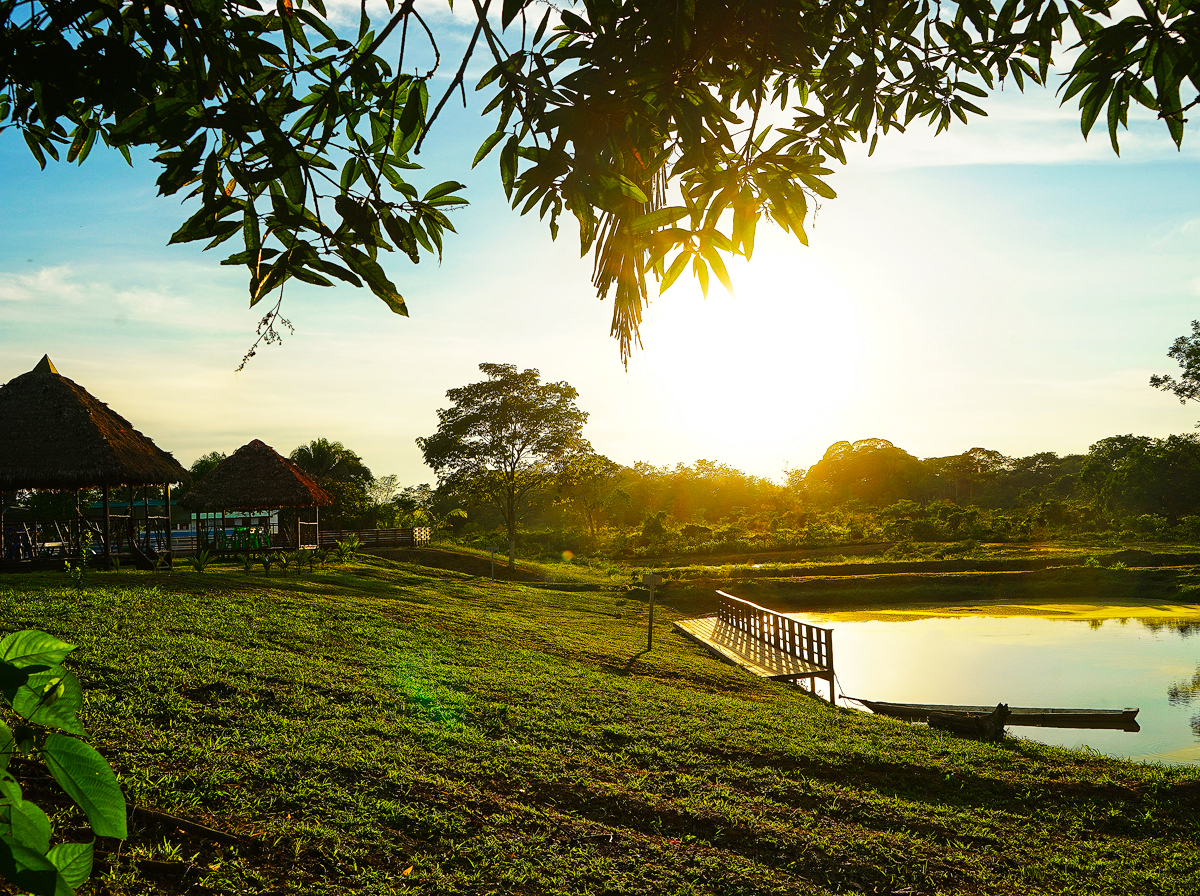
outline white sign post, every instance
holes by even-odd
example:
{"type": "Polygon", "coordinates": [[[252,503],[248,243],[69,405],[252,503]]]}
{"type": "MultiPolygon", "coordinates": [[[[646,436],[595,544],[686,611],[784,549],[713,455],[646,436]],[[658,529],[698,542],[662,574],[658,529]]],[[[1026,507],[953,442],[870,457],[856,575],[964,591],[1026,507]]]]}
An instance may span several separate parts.
{"type": "Polygon", "coordinates": [[[647,651],[651,651],[653,644],[654,606],[654,589],[656,585],[660,585],[664,582],[662,576],[655,574],[644,574],[641,582],[649,588],[649,614],[647,644],[647,651]]]}

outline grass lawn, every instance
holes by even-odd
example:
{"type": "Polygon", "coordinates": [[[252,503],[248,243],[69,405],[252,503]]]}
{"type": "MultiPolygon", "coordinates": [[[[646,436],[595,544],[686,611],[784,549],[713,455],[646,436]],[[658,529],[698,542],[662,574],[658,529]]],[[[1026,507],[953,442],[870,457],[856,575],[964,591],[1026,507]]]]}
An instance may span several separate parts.
{"type": "MultiPolygon", "coordinates": [[[[530,587],[363,557],[351,566],[280,577],[213,566],[204,574],[92,573],[76,591],[61,572],[0,577],[0,616],[4,630],[40,627],[79,646],[69,663],[85,685],[84,725],[117,770],[129,801],[240,836],[241,843],[224,846],[166,824],[139,824],[87,888],[100,892],[542,894],[1043,893],[1200,893],[1200,769],[1138,765],[1017,740],[988,745],[824,705],[791,686],[765,683],[720,663],[669,629],[670,608],[659,617],[653,653],[645,654],[646,607],[637,592],[530,587]]],[[[26,779],[27,794],[41,802],[54,799],[45,781],[26,779]]],[[[59,831],[79,824],[65,809],[56,820],[59,831]]]]}

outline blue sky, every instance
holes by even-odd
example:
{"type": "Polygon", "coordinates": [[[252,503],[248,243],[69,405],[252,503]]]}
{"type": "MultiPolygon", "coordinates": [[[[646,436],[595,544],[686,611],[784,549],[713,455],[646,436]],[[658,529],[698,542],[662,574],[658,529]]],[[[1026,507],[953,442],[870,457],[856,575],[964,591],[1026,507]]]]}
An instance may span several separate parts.
{"type": "Polygon", "coordinates": [[[955,453],[979,444],[1015,456],[1041,450],[1078,453],[1108,434],[1134,432],[1158,436],[1191,430],[1200,412],[1148,387],[1150,373],[1173,371],[1165,349],[1198,316],[1200,209],[1197,158],[1188,145],[1178,154],[1156,122],[1139,118],[1116,159],[1101,132],[1083,142],[1075,115],[1043,92],[1025,96],[1009,91],[986,105],[993,116],[937,137],[922,129],[885,139],[873,159],[855,158],[831,178],[840,198],[823,203],[806,248],[782,233],[761,231],[753,263],[732,266],[736,296],[714,287],[705,301],[694,284],[681,282],[647,309],[642,350],[624,370],[607,329],[612,306],[595,298],[571,226],[552,244],[543,226],[506,208],[492,159],[470,172],[469,159],[488,128],[460,110],[447,117],[440,141],[425,152],[422,187],[453,177],[468,183],[472,207],[458,215],[442,266],[389,258],[385,264],[408,301],[412,318],[398,318],[365,291],[290,286],[284,312],[297,330],[234,374],[260,315],[247,308],[244,272],[193,246],[165,246],[184,214],[176,200],[155,197],[156,167],[97,150],[84,165],[38,169],[19,138],[0,134],[0,382],[30,369],[43,354],[184,462],[258,438],[285,452],[318,435],[342,441],[359,452],[377,475],[397,473],[405,484],[432,480],[412,440],[433,432],[446,389],[477,380],[479,362],[509,362],[576,385],[594,448],[622,463],[719,460],[764,477],[814,463],[832,441],[881,436],[922,457],[955,453]]]}

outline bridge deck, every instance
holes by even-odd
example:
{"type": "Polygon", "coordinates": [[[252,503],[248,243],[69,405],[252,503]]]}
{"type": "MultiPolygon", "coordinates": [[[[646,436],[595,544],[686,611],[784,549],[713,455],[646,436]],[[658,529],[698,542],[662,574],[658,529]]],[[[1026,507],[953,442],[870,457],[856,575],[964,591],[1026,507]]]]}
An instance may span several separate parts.
{"type": "Polygon", "coordinates": [[[761,639],[750,637],[713,615],[674,622],[675,628],[722,658],[738,665],[757,676],[774,680],[790,680],[800,678],[826,678],[831,674],[828,668],[802,660],[771,645],[761,639]]]}

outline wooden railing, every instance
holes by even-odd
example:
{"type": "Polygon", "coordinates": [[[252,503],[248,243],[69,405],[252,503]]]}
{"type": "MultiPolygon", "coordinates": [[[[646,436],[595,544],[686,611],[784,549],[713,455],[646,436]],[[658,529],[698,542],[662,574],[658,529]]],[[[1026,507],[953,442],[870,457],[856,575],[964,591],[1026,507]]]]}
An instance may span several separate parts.
{"type": "Polygon", "coordinates": [[[718,619],[748,637],[761,641],[773,648],[829,672],[831,678],[833,669],[833,629],[813,626],[734,596],[718,591],[721,598],[718,607],[718,619]]]}
{"type": "Polygon", "coordinates": [[[431,530],[427,527],[417,527],[415,528],[345,530],[321,530],[320,541],[322,547],[333,547],[338,541],[342,541],[352,536],[357,538],[362,548],[409,547],[430,544],[431,530]]]}

